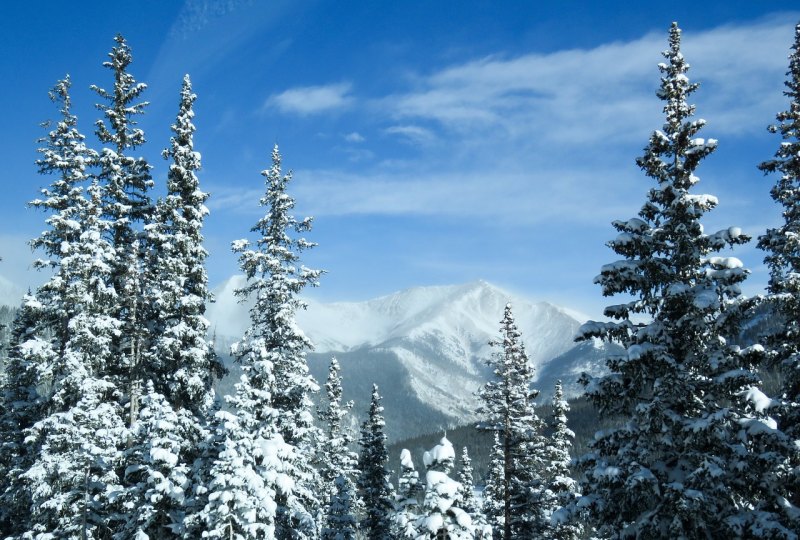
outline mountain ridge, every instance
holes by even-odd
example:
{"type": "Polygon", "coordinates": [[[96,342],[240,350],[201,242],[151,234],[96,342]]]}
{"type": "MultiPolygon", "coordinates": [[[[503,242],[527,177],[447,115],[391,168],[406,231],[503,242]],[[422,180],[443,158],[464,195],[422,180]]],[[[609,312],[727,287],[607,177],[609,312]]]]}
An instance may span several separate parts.
{"type": "MultiPolygon", "coordinates": [[[[345,398],[354,400],[358,411],[366,409],[372,383],[377,381],[383,394],[388,429],[392,438],[411,436],[435,427],[445,427],[475,420],[478,403],[476,392],[492,375],[486,362],[493,350],[488,343],[499,336],[500,321],[506,304],[511,303],[532,365],[539,378],[536,385],[542,392],[542,399],[551,394],[556,379],[563,378],[567,396],[581,393],[576,379],[584,369],[596,374],[603,369],[604,345],[593,342],[574,344],[574,337],[581,323],[565,309],[546,302],[534,302],[511,294],[483,280],[463,284],[415,287],[361,302],[308,302],[308,309],[297,314],[298,325],[318,347],[308,354],[309,369],[318,381],[324,382],[331,356],[337,356],[341,365],[345,398]]],[[[222,344],[239,338],[249,322],[246,304],[235,303],[232,291],[244,283],[243,276],[235,276],[216,290],[217,303],[210,305],[208,315],[222,344]]]]}

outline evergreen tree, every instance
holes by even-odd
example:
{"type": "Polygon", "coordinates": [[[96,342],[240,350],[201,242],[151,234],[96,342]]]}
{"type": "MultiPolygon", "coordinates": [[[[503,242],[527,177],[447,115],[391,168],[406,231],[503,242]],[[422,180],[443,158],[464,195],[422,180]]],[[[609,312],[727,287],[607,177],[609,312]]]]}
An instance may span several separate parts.
{"type": "Polygon", "coordinates": [[[542,505],[544,517],[548,524],[547,537],[562,540],[576,540],[582,537],[582,528],[579,522],[570,512],[571,507],[575,504],[577,496],[577,482],[571,477],[570,470],[571,462],[570,451],[575,434],[567,426],[567,414],[570,405],[563,397],[563,391],[560,379],[556,384],[552,404],[551,434],[548,442],[545,463],[542,474],[546,483],[542,492],[542,505]]]}
{"type": "MultiPolygon", "coordinates": [[[[146,285],[144,292],[148,314],[150,339],[144,351],[136,378],[149,389],[141,398],[149,404],[133,403],[131,422],[136,439],[134,444],[143,446],[128,451],[128,474],[132,483],[130,497],[132,526],[155,538],[162,537],[167,528],[176,532],[182,530],[184,509],[179,508],[192,502],[193,489],[185,483],[196,475],[186,473],[197,459],[201,441],[208,437],[206,424],[215,400],[212,384],[214,376],[221,376],[224,370],[206,336],[209,324],[204,317],[206,302],[211,300],[204,264],[207,254],[202,245],[201,229],[207,212],[204,203],[208,195],[201,191],[195,171],[200,168],[200,156],[193,148],[193,104],[196,98],[187,75],[183,81],[178,116],[172,128],[171,146],[163,155],[172,160],[167,179],[167,197],[157,203],[154,221],[146,226],[146,239],[149,251],[142,278],[146,285]],[[153,420],[170,431],[162,435],[162,442],[169,442],[169,460],[147,458],[154,451],[148,430],[153,429],[153,420]],[[153,502],[148,479],[164,477],[160,485],[165,489],[173,482],[173,471],[177,478],[175,486],[168,489],[172,495],[155,495],[157,502],[153,502]],[[147,419],[136,420],[148,408],[147,419]],[[164,523],[165,518],[179,520],[169,524],[164,523]]],[[[131,272],[130,298],[136,298],[138,272],[131,272]]],[[[129,262],[133,268],[138,262],[133,249],[129,262]]]]}
{"type": "Polygon", "coordinates": [[[502,340],[492,344],[501,349],[490,358],[490,366],[494,368],[495,379],[480,389],[480,396],[483,402],[479,411],[486,419],[479,427],[498,432],[503,450],[503,488],[497,492],[503,494],[503,539],[520,538],[531,538],[542,532],[541,511],[537,506],[538,494],[541,487],[537,476],[543,462],[544,440],[542,435],[543,423],[537,416],[533,402],[539,391],[531,390],[533,372],[516,326],[510,305],[507,304],[501,324],[502,340]]]}
{"type": "Polygon", "coordinates": [[[69,246],[61,260],[61,271],[68,280],[64,288],[64,302],[75,311],[68,322],[69,335],[63,354],[55,355],[53,361],[39,365],[38,377],[49,382],[45,396],[47,414],[26,431],[26,442],[34,456],[33,463],[23,475],[32,499],[28,528],[28,535],[49,534],[69,537],[110,538],[119,518],[113,502],[121,496],[122,488],[117,469],[121,462],[121,447],[128,434],[118,402],[119,388],[104,375],[115,359],[111,345],[120,332],[120,322],[109,314],[109,306],[114,305],[116,293],[109,285],[111,264],[115,259],[114,249],[104,237],[109,225],[101,216],[100,188],[95,181],[88,189],[90,198],[79,221],[82,230],[78,242],[69,246]]]}
{"type": "Polygon", "coordinates": [[[425,492],[421,513],[416,524],[419,539],[435,539],[446,538],[452,540],[472,540],[475,536],[475,528],[469,513],[459,506],[459,497],[463,489],[462,485],[450,478],[449,474],[453,467],[455,458],[455,454],[452,444],[444,436],[438,445],[424,453],[423,460],[427,469],[425,492]]]}
{"type": "Polygon", "coordinates": [[[612,538],[631,537],[663,538],[740,537],[744,516],[755,503],[749,492],[747,434],[767,419],[749,414],[744,403],[749,390],[759,383],[751,365],[758,360],[754,350],[741,350],[725,339],[739,335],[739,284],[748,275],[738,258],[711,255],[715,251],[748,241],[734,226],[714,234],[705,234],[699,218],[718,203],[714,196],[689,193],[698,180],[694,173],[700,161],[716,148],[717,141],[695,137],[706,122],[693,119],[694,109],[686,100],[698,87],[685,76],[689,67],[680,51],[681,30],[674,23],[670,31],[658,97],[664,102],[665,124],[652,134],[644,155],[636,162],[657,185],[650,190],[638,217],[612,223],[620,234],[608,245],[625,259],[604,266],[596,279],[606,296],[625,294],[634,297],[628,302],[607,307],[604,313],[618,322],[588,323],[582,328],[582,339],[595,337],[620,343],[626,351],[607,360],[610,375],[597,379],[583,377],[587,395],[603,414],[626,419],[624,425],[598,433],[590,445],[592,451],[581,459],[583,496],[580,505],[589,509],[598,534],[612,538]]]}
{"type": "Polygon", "coordinates": [[[361,452],[359,456],[358,467],[359,475],[357,479],[358,493],[362,503],[364,515],[359,524],[360,531],[372,540],[386,540],[391,538],[391,521],[390,517],[393,507],[392,502],[394,497],[393,488],[389,481],[389,472],[386,467],[388,457],[384,429],[385,423],[377,385],[373,385],[371,401],[368,417],[362,425],[360,442],[361,452]]]}
{"type": "Polygon", "coordinates": [[[7,361],[4,367],[0,389],[0,530],[6,535],[22,534],[26,523],[20,516],[26,516],[30,509],[30,493],[19,476],[30,468],[34,457],[25,444],[25,432],[41,417],[43,404],[37,388],[40,366],[49,364],[54,354],[50,343],[41,337],[42,305],[29,293],[24,298],[12,328],[7,361]]]}
{"type": "Polygon", "coordinates": [[[494,431],[494,439],[488,473],[483,492],[483,505],[482,509],[492,530],[491,538],[498,539],[503,538],[505,518],[505,510],[506,490],[504,458],[504,446],[501,441],[499,431],[494,431]]]}
{"type": "Polygon", "coordinates": [[[212,431],[214,437],[207,452],[216,454],[209,472],[207,503],[204,509],[189,520],[189,530],[202,530],[202,538],[210,538],[243,540],[275,538],[276,503],[279,486],[289,492],[292,482],[282,467],[292,449],[284,444],[267,446],[268,452],[263,452],[268,443],[282,443],[278,435],[268,440],[259,437],[253,424],[260,409],[260,399],[254,399],[248,407],[243,401],[245,390],[254,391],[247,381],[247,375],[243,375],[238,391],[237,416],[220,410],[216,415],[212,431]]]}
{"type": "Polygon", "coordinates": [[[476,539],[492,539],[492,528],[488,525],[485,517],[474,495],[474,482],[472,461],[469,455],[466,445],[462,450],[461,461],[461,466],[458,477],[461,488],[458,495],[459,507],[470,515],[472,522],[476,539]]]}
{"type": "Polygon", "coordinates": [[[116,535],[121,540],[129,538],[162,538],[179,537],[184,531],[184,519],[187,512],[186,502],[189,489],[190,467],[185,461],[187,442],[191,437],[186,432],[191,419],[185,410],[174,410],[164,396],[155,392],[154,385],[149,381],[143,393],[140,413],[132,434],[133,443],[126,453],[126,460],[129,464],[125,472],[125,479],[128,486],[127,498],[133,503],[127,508],[125,525],[116,535]]]}
{"type": "Polygon", "coordinates": [[[115,339],[113,347],[117,361],[109,366],[110,374],[125,393],[120,401],[128,401],[130,423],[135,422],[142,385],[141,354],[148,338],[146,324],[151,314],[145,304],[143,291],[147,289],[141,275],[146,244],[142,240],[143,232],[136,227],[151,222],[153,209],[147,192],[153,185],[150,173],[151,167],[144,158],[132,156],[128,153],[145,143],[144,131],[136,127],[135,116],[143,113],[148,102],[137,102],[147,86],[143,83],[138,83],[128,69],[133,59],[129,46],[120,34],[115,39],[116,45],[108,55],[110,60],[102,64],[113,72],[114,86],[111,92],[93,85],[92,89],[107,103],[96,105],[106,119],[96,121],[96,134],[101,143],[110,146],[103,148],[97,161],[99,167],[98,176],[102,187],[103,215],[112,224],[108,235],[116,252],[111,271],[111,283],[119,295],[110,313],[123,323],[123,332],[115,339]]]}
{"type": "Polygon", "coordinates": [[[409,450],[403,448],[400,457],[401,470],[398,481],[398,488],[396,496],[396,508],[393,517],[393,535],[397,538],[417,538],[419,533],[416,527],[416,523],[419,516],[419,498],[423,490],[419,482],[419,476],[416,470],[409,450]]]}
{"type": "Polygon", "coordinates": [[[322,485],[321,497],[325,505],[323,523],[331,510],[330,505],[334,498],[341,496],[342,491],[337,486],[340,476],[348,485],[345,491],[351,498],[356,492],[354,480],[357,463],[357,455],[348,448],[353,439],[342,423],[353,406],[353,401],[342,404],[342,381],[339,364],[336,358],[332,358],[329,369],[329,374],[325,387],[327,398],[327,407],[318,411],[318,416],[322,425],[323,435],[319,450],[319,474],[322,485]]]}
{"type": "MultiPolygon", "coordinates": [[[[42,318],[58,354],[64,355],[66,342],[69,338],[69,320],[74,314],[74,307],[64,301],[64,297],[69,278],[61,269],[61,258],[69,252],[69,247],[79,242],[81,228],[78,223],[87,206],[83,185],[89,177],[88,169],[97,161],[97,153],[85,146],[85,138],[77,128],[77,117],[72,113],[70,93],[71,82],[68,75],[64,80],[59,80],[49,93],[50,100],[59,107],[60,117],[46,137],[39,140],[45,145],[37,149],[41,156],[36,162],[39,174],[54,176],[51,185],[41,191],[43,198],[31,201],[30,206],[52,214],[45,219],[49,228],[30,242],[32,248],[41,250],[47,258],[35,260],[34,265],[37,269],[52,269],[55,277],[47,281],[36,293],[37,298],[43,305],[42,318]]],[[[52,126],[48,121],[44,126],[52,126]]]]}
{"type": "Polygon", "coordinates": [[[281,171],[281,157],[276,145],[272,153],[272,167],[261,172],[266,179],[266,195],[259,201],[268,211],[251,230],[260,235],[253,250],[247,240],[233,241],[233,251],[239,254],[240,266],[248,281],[236,294],[242,299],[250,298],[254,303],[250,311],[251,323],[242,340],[233,346],[232,353],[242,365],[247,377],[237,391],[237,413],[242,414],[241,405],[261,402],[253,413],[258,436],[268,441],[279,435],[282,442],[293,448],[294,462],[285,465],[294,482],[291,490],[278,490],[276,494],[278,507],[276,530],[277,538],[314,536],[316,528],[314,518],[320,505],[313,488],[316,473],[310,465],[316,435],[312,417],[310,393],[318,389],[308,370],[304,352],[313,346],[295,323],[295,311],[306,306],[297,296],[305,286],[316,286],[321,272],[298,264],[300,252],[315,245],[300,237],[293,237],[292,233],[302,233],[311,229],[311,217],[298,222],[290,213],[295,201],[285,192],[292,175],[283,175],[281,171]]]}
{"type": "Polygon", "coordinates": [[[154,222],[147,227],[152,260],[148,266],[153,275],[148,281],[148,303],[152,306],[153,336],[142,371],[143,378],[152,380],[156,391],[164,395],[175,409],[188,409],[197,419],[193,422],[198,424],[214,403],[213,378],[221,376],[224,369],[207,338],[209,324],[204,315],[206,303],[212,300],[204,264],[208,254],[203,246],[202,225],[208,211],[204,204],[209,195],[200,190],[196,172],[200,167],[200,154],[194,150],[193,104],[196,98],[188,74],[183,81],[178,115],[172,127],[173,135],[170,148],[164,151],[164,157],[172,159],[167,179],[167,197],[157,203],[154,222]]]}
{"type": "Polygon", "coordinates": [[[45,122],[44,126],[52,129],[40,141],[44,145],[37,150],[41,156],[36,162],[40,174],[54,177],[50,185],[42,190],[43,198],[31,201],[30,206],[51,213],[46,220],[48,228],[30,243],[32,247],[40,249],[47,258],[34,261],[34,268],[53,270],[53,276],[25,301],[26,306],[15,326],[13,343],[4,384],[2,414],[2,457],[0,461],[0,475],[4,479],[0,488],[0,525],[6,521],[4,510],[8,510],[8,531],[15,529],[21,524],[13,515],[25,515],[26,511],[19,512],[29,500],[17,481],[20,473],[32,465],[33,453],[22,451],[23,432],[39,419],[46,396],[40,396],[36,385],[48,386],[49,380],[38,380],[39,375],[49,373],[58,361],[57,357],[65,354],[66,344],[70,337],[69,322],[76,309],[65,297],[70,277],[61,266],[61,260],[78,241],[81,233],[79,221],[86,208],[82,184],[87,180],[87,169],[96,160],[96,154],[87,148],[77,126],[77,117],[72,113],[69,89],[71,84],[68,76],[56,83],[49,93],[50,100],[58,106],[60,118],[55,122],[45,122]]]}
{"type": "Polygon", "coordinates": [[[762,482],[764,494],[761,510],[782,516],[777,519],[791,529],[800,530],[800,417],[800,294],[800,205],[798,194],[800,186],[800,24],[795,27],[795,39],[789,58],[785,95],[789,98],[789,108],[777,114],[778,124],[768,127],[771,133],[780,133],[782,141],[773,159],[761,163],[759,167],[765,173],[779,173],[781,176],[771,191],[772,198],[782,205],[784,222],[781,226],[769,230],[758,240],[758,247],[767,252],[765,262],[770,271],[768,287],[769,299],[782,317],[783,324],[778,334],[770,336],[770,343],[781,368],[783,379],[780,399],[778,427],[786,438],[776,437],[761,441],[772,455],[770,472],[764,475],[762,482]]]}
{"type": "Polygon", "coordinates": [[[324,528],[321,535],[322,540],[352,540],[356,539],[357,521],[354,514],[355,507],[354,500],[354,494],[352,490],[352,483],[347,480],[344,475],[339,475],[334,482],[335,492],[331,499],[324,528]]]}

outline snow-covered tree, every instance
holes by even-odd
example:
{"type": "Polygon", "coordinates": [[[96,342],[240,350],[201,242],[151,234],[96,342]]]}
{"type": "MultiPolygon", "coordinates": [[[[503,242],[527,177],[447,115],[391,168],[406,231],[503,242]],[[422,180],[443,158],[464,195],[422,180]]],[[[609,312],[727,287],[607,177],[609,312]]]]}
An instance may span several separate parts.
{"type": "Polygon", "coordinates": [[[782,370],[783,382],[778,410],[778,428],[785,434],[785,439],[774,437],[766,442],[773,454],[771,470],[764,478],[765,495],[762,508],[772,513],[783,514],[782,522],[791,528],[800,530],[800,437],[800,320],[800,208],[800,197],[797,192],[800,187],[800,24],[795,29],[795,40],[790,52],[785,94],[789,99],[788,109],[777,114],[777,124],[769,127],[770,132],[781,134],[782,141],[773,159],[761,163],[759,168],[766,173],[777,173],[781,175],[771,191],[772,198],[782,205],[784,222],[778,227],[769,229],[759,238],[758,247],[767,252],[765,262],[770,271],[768,287],[769,299],[782,317],[783,324],[776,335],[771,336],[770,343],[782,370]]]}
{"type": "Polygon", "coordinates": [[[145,143],[144,131],[136,126],[135,116],[143,113],[148,102],[137,101],[146,88],[145,83],[138,83],[128,70],[133,58],[129,47],[122,35],[117,35],[108,60],[102,64],[113,72],[114,90],[108,91],[93,84],[91,88],[107,103],[96,105],[105,118],[96,122],[96,135],[104,146],[97,160],[98,174],[102,188],[103,214],[112,226],[107,234],[116,252],[111,271],[111,282],[117,293],[116,303],[109,312],[124,324],[124,331],[114,342],[116,363],[109,367],[111,375],[124,392],[121,402],[128,401],[130,423],[134,423],[143,382],[141,376],[141,352],[146,346],[146,323],[150,315],[144,301],[145,284],[141,274],[146,247],[140,227],[150,222],[153,210],[148,191],[153,185],[150,172],[151,167],[143,157],[133,157],[130,152],[145,143]]]}
{"type": "Polygon", "coordinates": [[[492,527],[488,525],[485,517],[474,494],[474,481],[472,461],[469,455],[466,445],[462,451],[458,480],[461,486],[458,496],[458,506],[470,515],[472,522],[476,539],[492,539],[492,527]]]}
{"type": "Polygon", "coordinates": [[[689,192],[699,180],[695,173],[698,164],[716,148],[717,141],[696,136],[706,122],[693,118],[695,108],[686,100],[698,87],[687,79],[688,65],[680,51],[681,31],[675,23],[670,30],[658,97],[664,102],[665,121],[662,129],[654,132],[638,164],[655,183],[637,217],[612,223],[620,234],[608,244],[623,259],[604,266],[596,279],[606,297],[621,293],[633,299],[606,308],[605,314],[616,322],[589,322],[582,327],[582,339],[599,338],[616,342],[625,348],[624,353],[607,358],[610,375],[595,379],[583,376],[587,394],[603,414],[625,419],[621,426],[598,433],[590,445],[592,451],[581,459],[583,496],[578,505],[589,510],[591,522],[603,537],[687,538],[744,536],[743,521],[754,504],[746,438],[752,432],[769,426],[764,414],[750,414],[744,401],[759,382],[751,366],[757,359],[756,350],[740,350],[725,338],[738,336],[740,284],[748,273],[737,258],[712,255],[718,250],[748,241],[735,226],[710,235],[705,233],[699,219],[717,204],[716,197],[689,192]]]}
{"type": "Polygon", "coordinates": [[[31,466],[34,457],[24,443],[25,433],[41,416],[43,404],[37,388],[39,376],[39,367],[50,363],[54,355],[50,342],[41,337],[42,305],[29,293],[24,298],[12,328],[8,354],[0,382],[0,530],[6,535],[20,534],[24,530],[25,520],[19,517],[28,515],[30,505],[30,494],[19,477],[31,466]]]}
{"type": "Polygon", "coordinates": [[[358,494],[363,505],[363,516],[359,523],[359,530],[372,540],[386,540],[391,538],[391,515],[393,508],[394,491],[389,479],[389,472],[387,468],[388,453],[386,447],[385,423],[377,385],[373,385],[370,408],[367,419],[362,423],[360,441],[361,451],[359,455],[357,484],[358,494]]]}
{"type": "Polygon", "coordinates": [[[498,431],[494,431],[494,438],[485,486],[483,492],[483,501],[482,510],[492,530],[492,538],[502,539],[504,530],[506,489],[504,459],[504,448],[498,431]]]}
{"type": "MultiPolygon", "coordinates": [[[[543,460],[544,440],[542,435],[543,423],[536,413],[533,401],[539,392],[531,389],[533,373],[511,310],[511,305],[506,305],[501,323],[501,340],[491,343],[500,349],[491,357],[489,364],[493,369],[495,378],[482,387],[479,394],[483,402],[479,410],[485,419],[478,427],[498,432],[502,446],[502,463],[503,469],[502,488],[495,492],[503,495],[503,539],[534,537],[542,527],[540,510],[537,506],[540,483],[538,475],[543,460]]],[[[491,518],[495,514],[486,514],[491,518]]]]}
{"type": "Polygon", "coordinates": [[[67,281],[64,286],[64,301],[74,311],[68,322],[69,338],[65,344],[63,354],[54,355],[52,361],[38,365],[39,380],[49,382],[42,398],[46,403],[46,414],[26,431],[26,443],[33,455],[33,463],[23,475],[32,499],[28,528],[30,534],[48,533],[56,536],[96,538],[107,538],[120,517],[113,505],[123,489],[117,470],[121,462],[121,448],[128,434],[118,402],[120,390],[105,374],[115,360],[112,345],[120,330],[119,321],[109,314],[109,307],[114,305],[116,291],[109,286],[112,266],[115,256],[113,248],[104,235],[110,224],[101,217],[101,189],[95,181],[88,189],[89,199],[79,220],[81,231],[78,241],[62,248],[61,274],[67,281]]]}
{"type": "Polygon", "coordinates": [[[432,539],[447,538],[453,540],[472,540],[475,536],[475,527],[469,513],[459,506],[460,502],[459,498],[463,488],[462,484],[451,479],[449,475],[453,467],[455,459],[455,453],[452,445],[447,438],[443,437],[438,445],[423,454],[423,460],[427,470],[426,475],[425,492],[422,507],[416,525],[418,532],[418,539],[432,539]]]}
{"type": "Polygon", "coordinates": [[[400,471],[396,496],[396,507],[393,516],[393,535],[397,538],[417,538],[418,534],[416,523],[419,516],[419,499],[424,487],[419,483],[419,475],[415,468],[411,454],[409,450],[403,449],[400,456],[400,471]]]}
{"type": "Polygon", "coordinates": [[[148,383],[144,390],[138,419],[133,428],[131,448],[127,449],[125,478],[128,489],[126,496],[129,502],[126,512],[126,523],[116,535],[121,538],[162,538],[179,537],[184,531],[184,519],[187,512],[185,505],[190,485],[190,465],[184,461],[188,443],[192,438],[186,432],[192,418],[186,409],[174,410],[165,397],[156,392],[152,383],[148,383]]]}
{"type": "Polygon", "coordinates": [[[78,222],[86,209],[87,202],[84,196],[84,184],[89,176],[89,169],[97,159],[97,153],[85,146],[85,138],[77,128],[77,117],[72,113],[70,93],[71,82],[68,76],[64,80],[59,80],[49,93],[50,100],[59,107],[60,119],[56,122],[43,124],[54,128],[40,142],[45,144],[37,150],[41,156],[36,162],[40,174],[54,177],[51,185],[41,190],[42,198],[31,201],[29,206],[51,213],[45,221],[49,228],[29,243],[33,248],[41,250],[45,257],[34,262],[36,269],[50,269],[56,275],[36,291],[37,300],[42,303],[42,322],[47,328],[56,351],[62,355],[69,336],[69,319],[74,313],[73,306],[65,302],[64,295],[69,279],[60,267],[62,257],[68,253],[70,246],[77,243],[82,230],[78,222]]]}
{"type": "Polygon", "coordinates": [[[563,389],[560,379],[555,386],[552,404],[552,415],[550,426],[552,432],[548,441],[542,474],[545,484],[541,492],[543,513],[548,525],[546,537],[561,540],[576,540],[582,537],[582,527],[578,519],[572,515],[571,509],[576,501],[577,495],[577,483],[571,476],[571,462],[570,451],[575,434],[567,426],[567,414],[570,405],[563,397],[563,389]]]}
{"type": "Polygon", "coordinates": [[[322,485],[321,499],[325,508],[323,522],[331,510],[330,505],[334,498],[340,496],[341,489],[336,486],[340,477],[348,484],[346,492],[353,496],[356,492],[354,481],[358,456],[348,448],[353,438],[343,425],[343,421],[353,407],[353,401],[342,403],[342,378],[340,374],[340,367],[336,358],[331,358],[328,378],[325,385],[327,400],[327,406],[318,410],[318,415],[322,428],[322,435],[318,452],[319,474],[322,485]]]}
{"type": "Polygon", "coordinates": [[[164,151],[164,156],[172,160],[167,179],[167,196],[157,203],[154,221],[147,228],[152,260],[148,266],[152,276],[148,279],[146,295],[153,312],[151,320],[153,338],[145,355],[142,377],[153,382],[156,391],[164,395],[174,408],[187,409],[200,420],[214,403],[213,377],[222,375],[223,368],[207,338],[209,323],[204,316],[206,305],[212,298],[204,265],[208,254],[203,246],[202,225],[208,211],[204,204],[208,197],[200,188],[196,172],[200,167],[200,154],[194,150],[193,104],[196,98],[188,74],[183,81],[177,118],[172,127],[171,147],[164,151]]]}
{"type": "Polygon", "coordinates": [[[320,504],[314,489],[316,471],[311,466],[315,435],[312,415],[310,393],[318,389],[309,372],[305,356],[312,344],[295,323],[295,312],[306,305],[297,297],[305,286],[316,286],[321,271],[309,269],[299,263],[300,252],[315,245],[300,237],[292,236],[311,230],[311,217],[298,222],[290,213],[295,201],[285,192],[292,175],[282,175],[280,154],[276,145],[272,152],[272,167],[261,172],[266,180],[266,193],[259,203],[268,210],[251,230],[259,235],[253,248],[247,239],[233,242],[233,251],[239,254],[240,266],[247,279],[246,285],[235,292],[240,299],[251,299],[250,324],[241,341],[232,346],[232,354],[241,363],[246,375],[236,394],[237,415],[242,413],[241,405],[258,404],[253,412],[257,436],[269,441],[278,435],[283,443],[293,448],[294,462],[285,464],[286,472],[294,479],[291,494],[280,489],[276,493],[278,507],[276,534],[277,538],[313,536],[316,527],[314,519],[320,504]]]}
{"type": "Polygon", "coordinates": [[[342,474],[336,478],[334,483],[335,491],[330,500],[324,527],[321,534],[321,540],[356,540],[357,522],[355,515],[355,506],[354,493],[352,490],[352,483],[346,479],[342,474]]]}
{"type": "MultiPolygon", "coordinates": [[[[164,151],[164,156],[172,160],[167,179],[167,196],[157,203],[153,222],[146,226],[147,253],[143,291],[147,311],[149,342],[139,341],[143,348],[135,379],[149,389],[140,399],[150,404],[132,403],[132,427],[139,445],[126,452],[131,485],[130,503],[135,518],[130,526],[139,528],[151,537],[162,537],[166,529],[177,531],[182,528],[184,505],[193,500],[182,490],[194,491],[185,483],[195,475],[187,474],[189,467],[199,458],[198,451],[207,435],[207,419],[214,403],[213,378],[222,374],[224,369],[207,337],[209,323],[204,316],[206,302],[211,300],[204,263],[207,256],[201,230],[207,211],[203,203],[209,196],[200,190],[196,172],[200,167],[200,155],[193,149],[193,104],[196,98],[186,75],[182,85],[178,115],[172,127],[173,135],[170,148],[164,151]],[[169,433],[163,434],[163,441],[170,440],[170,460],[152,459],[146,457],[154,451],[149,434],[155,417],[160,426],[169,426],[169,433]],[[179,476],[180,495],[153,496],[148,493],[147,478],[166,478],[159,485],[174,494],[177,488],[169,487],[173,474],[179,476]],[[173,523],[165,524],[164,519],[176,519],[173,523]],[[138,419],[147,412],[147,418],[138,419]]],[[[136,298],[138,272],[130,272],[130,299],[136,298]]],[[[136,249],[128,260],[132,267],[137,265],[136,249]]]]}
{"type": "MultiPolygon", "coordinates": [[[[278,485],[290,493],[292,480],[281,471],[285,456],[284,452],[293,450],[285,445],[270,447],[277,451],[265,456],[256,441],[267,441],[258,437],[252,423],[255,419],[249,414],[244,416],[244,424],[239,421],[244,404],[240,400],[236,416],[221,410],[216,415],[212,431],[214,439],[210,442],[209,454],[215,454],[208,474],[207,503],[204,509],[190,519],[189,530],[202,531],[202,538],[232,539],[239,540],[275,538],[276,504],[278,485]]],[[[239,389],[240,394],[248,386],[245,374],[239,389]]],[[[280,442],[277,435],[270,442],[280,442]]],[[[258,399],[252,405],[258,406],[258,399]]]]}

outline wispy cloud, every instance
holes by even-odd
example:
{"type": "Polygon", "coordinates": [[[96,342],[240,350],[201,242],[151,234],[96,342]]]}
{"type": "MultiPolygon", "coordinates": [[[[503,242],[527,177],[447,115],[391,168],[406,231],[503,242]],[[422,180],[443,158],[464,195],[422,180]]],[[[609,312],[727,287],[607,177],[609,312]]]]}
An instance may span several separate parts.
{"type": "MultiPolygon", "coordinates": [[[[649,34],[633,41],[606,44],[595,48],[560,51],[547,54],[530,54],[512,58],[498,55],[450,66],[420,78],[416,89],[384,97],[379,104],[395,118],[431,121],[452,133],[467,137],[478,134],[512,140],[520,140],[535,136],[537,144],[592,143],[612,143],[640,138],[653,127],[660,112],[653,96],[658,75],[656,67],[666,43],[666,32],[649,34]]],[[[787,44],[791,42],[793,17],[782,15],[746,25],[731,25],[684,35],[683,52],[694,68],[689,75],[704,86],[696,99],[700,114],[714,119],[713,127],[718,134],[741,133],[756,126],[760,130],[780,97],[780,86],[785,69],[787,44]]]]}
{"type": "Polygon", "coordinates": [[[364,136],[357,132],[351,132],[344,136],[345,141],[353,143],[361,143],[366,141],[364,136]]]}
{"type": "MultiPolygon", "coordinates": [[[[529,224],[579,222],[597,224],[635,213],[647,187],[633,161],[651,132],[663,122],[660,103],[654,94],[660,77],[656,66],[666,45],[666,31],[648,34],[634,41],[609,43],[593,48],[509,57],[500,54],[442,68],[425,76],[412,77],[416,87],[371,101],[372,121],[385,122],[383,133],[416,143],[419,154],[388,167],[298,171],[295,192],[305,211],[317,215],[420,215],[462,217],[529,224]]],[[[784,105],[782,91],[788,47],[793,37],[792,17],[786,15],[684,35],[683,51],[692,65],[691,78],[703,84],[695,96],[699,115],[709,119],[708,136],[766,135],[764,127],[784,105]]],[[[350,105],[349,84],[290,89],[270,99],[271,105],[303,115],[350,105]]],[[[221,209],[240,200],[234,193],[216,200],[221,209]]],[[[713,157],[702,171],[714,170],[713,157]]]]}
{"type": "Polygon", "coordinates": [[[423,127],[414,125],[396,125],[385,129],[385,133],[392,135],[398,135],[402,137],[406,140],[418,144],[426,144],[432,142],[436,137],[432,131],[423,127]]]}
{"type": "Polygon", "coordinates": [[[298,87],[289,89],[277,94],[271,95],[264,104],[264,108],[273,108],[285,113],[304,116],[334,110],[341,110],[351,105],[355,99],[350,95],[351,83],[338,83],[326,85],[298,87]]]}

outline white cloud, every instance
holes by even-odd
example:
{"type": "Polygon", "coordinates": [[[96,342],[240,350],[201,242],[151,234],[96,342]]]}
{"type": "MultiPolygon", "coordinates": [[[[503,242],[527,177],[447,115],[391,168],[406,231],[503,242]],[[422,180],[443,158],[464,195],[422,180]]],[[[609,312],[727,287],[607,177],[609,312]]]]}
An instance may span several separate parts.
{"type": "Polygon", "coordinates": [[[365,141],[366,140],[364,136],[357,132],[353,132],[346,134],[344,137],[345,141],[353,143],[361,143],[365,141]]]}
{"type": "Polygon", "coordinates": [[[352,87],[348,82],[328,85],[299,87],[289,89],[269,97],[265,103],[264,108],[274,108],[284,113],[297,114],[303,116],[334,110],[341,110],[351,105],[354,99],[349,93],[352,87]]]}
{"type": "Polygon", "coordinates": [[[431,130],[415,125],[397,125],[384,129],[385,133],[394,135],[398,135],[411,142],[419,144],[424,144],[432,142],[436,138],[434,134],[431,130]]]}
{"type": "MultiPolygon", "coordinates": [[[[293,192],[304,212],[316,215],[408,215],[466,217],[528,224],[577,222],[597,224],[636,213],[648,186],[634,162],[651,132],[663,123],[662,103],[654,96],[660,75],[656,66],[667,43],[667,29],[627,42],[615,42],[588,49],[562,51],[509,58],[498,55],[450,66],[420,78],[414,90],[382,97],[371,110],[389,124],[383,132],[418,144],[418,155],[380,161],[387,165],[369,169],[297,171],[293,192]]],[[[782,92],[787,52],[793,36],[792,18],[784,15],[743,24],[684,34],[683,50],[692,67],[691,78],[703,84],[695,96],[699,115],[708,119],[707,136],[720,137],[746,134],[767,137],[764,127],[785,104],[782,92]]],[[[258,195],[231,191],[211,202],[221,208],[234,208],[258,195]]],[[[349,85],[339,85],[318,93],[348,98],[349,85]]],[[[714,156],[699,174],[714,176],[714,156]]],[[[723,200],[723,212],[714,212],[722,220],[728,220],[729,201],[723,200]]],[[[325,98],[318,101],[332,104],[337,98],[325,98]]]]}
{"type": "MultiPolygon", "coordinates": [[[[606,144],[641,139],[642,135],[658,126],[660,108],[654,95],[659,75],[655,64],[663,60],[659,53],[667,47],[665,31],[646,35],[634,41],[610,43],[590,49],[576,49],[544,54],[534,53],[513,58],[492,56],[449,67],[420,78],[419,86],[411,91],[385,97],[379,103],[393,118],[432,121],[453,134],[468,138],[491,136],[513,141],[534,137],[538,145],[597,143],[606,144]]],[[[710,118],[717,134],[738,134],[750,129],[763,129],[782,98],[780,94],[788,49],[793,33],[792,21],[798,18],[784,15],[745,25],[730,25],[702,32],[684,33],[682,50],[693,67],[689,76],[703,85],[695,96],[700,116],[710,118]]]]}

